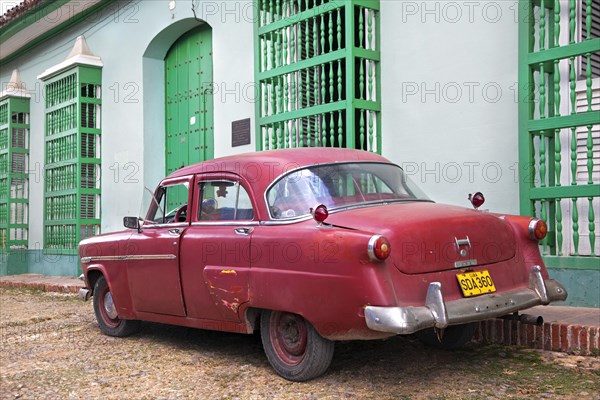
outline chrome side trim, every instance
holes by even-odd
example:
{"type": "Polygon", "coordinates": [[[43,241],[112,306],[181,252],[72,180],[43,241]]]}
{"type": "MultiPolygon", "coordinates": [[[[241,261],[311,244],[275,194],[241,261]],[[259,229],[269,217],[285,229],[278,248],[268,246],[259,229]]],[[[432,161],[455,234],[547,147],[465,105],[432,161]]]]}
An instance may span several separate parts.
{"type": "Polygon", "coordinates": [[[544,305],[554,301],[566,300],[567,296],[567,291],[560,283],[551,279],[544,280],[541,274],[541,267],[537,265],[531,268],[528,288],[524,288],[502,293],[494,293],[445,302],[441,292],[441,285],[438,281],[430,283],[424,306],[390,307],[366,306],[365,311],[365,318],[367,326],[374,331],[386,332],[400,334],[409,334],[432,327],[442,329],[450,325],[462,324],[499,317],[538,305],[544,305]]]}
{"type": "Polygon", "coordinates": [[[144,220],[141,225],[142,230],[149,229],[170,228],[182,228],[184,229],[188,227],[190,223],[188,222],[180,222],[162,223],[160,224],[156,223],[152,223],[149,221],[144,220]]]}
{"type": "Polygon", "coordinates": [[[81,257],[81,263],[84,264],[97,261],[125,261],[148,260],[169,260],[178,258],[173,254],[160,254],[158,255],[135,255],[113,256],[105,256],[81,257]]]}
{"type": "Polygon", "coordinates": [[[232,220],[231,220],[217,220],[213,221],[196,221],[192,222],[190,226],[194,227],[213,226],[256,226],[261,225],[259,221],[232,220]]]}
{"type": "MultiPolygon", "coordinates": [[[[327,209],[330,215],[345,211],[378,206],[385,206],[391,204],[407,203],[422,202],[428,202],[433,203],[433,201],[427,200],[417,200],[413,199],[411,200],[389,200],[385,202],[374,202],[361,204],[350,206],[327,209]]],[[[275,219],[263,221],[260,222],[260,225],[264,225],[268,226],[273,225],[288,225],[315,219],[311,214],[307,214],[301,216],[282,219],[275,219]]],[[[328,222],[324,222],[325,226],[328,222]]]]}
{"type": "Polygon", "coordinates": [[[293,219],[289,219],[271,220],[262,221],[261,220],[260,225],[267,226],[288,225],[296,223],[303,222],[309,220],[313,220],[313,219],[312,215],[308,214],[293,219]]]}

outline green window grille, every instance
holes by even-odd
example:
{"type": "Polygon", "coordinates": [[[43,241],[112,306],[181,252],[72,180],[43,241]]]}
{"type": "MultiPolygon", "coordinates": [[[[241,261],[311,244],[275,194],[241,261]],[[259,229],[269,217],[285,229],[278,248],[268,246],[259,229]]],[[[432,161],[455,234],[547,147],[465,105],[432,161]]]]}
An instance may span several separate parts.
{"type": "Polygon", "coordinates": [[[100,178],[101,156],[100,152],[101,136],[101,68],[82,65],[78,65],[56,75],[44,78],[45,84],[45,163],[44,210],[44,250],[49,253],[68,254],[75,253],[80,240],[100,233],[100,207],[101,193],[100,178]]]}
{"type": "Polygon", "coordinates": [[[8,95],[0,99],[0,243],[2,252],[8,252],[15,249],[25,249],[28,245],[29,183],[29,140],[30,98],[24,97],[16,97],[8,95]]]}
{"type": "Polygon", "coordinates": [[[257,84],[256,119],[256,145],[258,150],[298,147],[341,147],[361,149],[381,153],[380,50],[379,0],[256,0],[255,15],[255,75],[257,84]]]}
{"type": "Polygon", "coordinates": [[[600,18],[594,1],[522,0],[520,4],[519,33],[519,83],[520,91],[519,114],[519,138],[521,213],[545,219],[549,225],[549,234],[542,244],[542,251],[547,265],[554,267],[600,270],[596,223],[600,207],[600,80],[598,73],[600,18]]]}

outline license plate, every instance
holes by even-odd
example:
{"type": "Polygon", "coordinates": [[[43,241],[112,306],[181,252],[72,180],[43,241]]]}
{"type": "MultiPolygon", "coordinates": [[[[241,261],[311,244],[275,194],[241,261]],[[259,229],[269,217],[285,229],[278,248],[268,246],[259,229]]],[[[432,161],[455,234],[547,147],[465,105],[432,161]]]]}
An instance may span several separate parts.
{"type": "Polygon", "coordinates": [[[482,294],[495,292],[496,289],[489,273],[486,269],[482,271],[469,272],[456,275],[463,294],[466,297],[470,297],[482,294]]]}

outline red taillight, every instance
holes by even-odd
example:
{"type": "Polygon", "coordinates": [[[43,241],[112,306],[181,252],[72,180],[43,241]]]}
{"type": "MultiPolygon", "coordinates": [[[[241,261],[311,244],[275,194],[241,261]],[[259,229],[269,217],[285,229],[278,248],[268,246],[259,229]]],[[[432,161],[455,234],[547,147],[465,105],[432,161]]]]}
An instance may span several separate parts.
{"type": "Polygon", "coordinates": [[[381,235],[373,235],[369,241],[368,246],[368,254],[370,259],[374,261],[382,261],[388,258],[391,252],[391,246],[389,240],[385,237],[381,235]]]}
{"type": "Polygon", "coordinates": [[[485,201],[485,199],[482,193],[481,192],[477,192],[474,194],[469,194],[468,198],[472,204],[475,209],[477,209],[483,205],[485,201]]]}
{"type": "Polygon", "coordinates": [[[312,211],[313,218],[319,223],[322,223],[327,219],[328,215],[328,211],[325,205],[321,204],[314,208],[312,211]]]}
{"type": "Polygon", "coordinates": [[[547,224],[542,220],[534,218],[530,221],[528,229],[529,231],[529,235],[532,240],[542,240],[546,237],[548,230],[547,224]]]}

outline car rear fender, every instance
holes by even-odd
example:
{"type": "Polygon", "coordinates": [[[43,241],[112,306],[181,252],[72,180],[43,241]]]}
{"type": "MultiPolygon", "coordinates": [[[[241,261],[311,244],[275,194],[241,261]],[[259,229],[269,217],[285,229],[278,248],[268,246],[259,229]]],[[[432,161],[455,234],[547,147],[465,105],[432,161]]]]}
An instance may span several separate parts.
{"type": "Polygon", "coordinates": [[[508,215],[504,217],[504,218],[511,226],[515,234],[517,249],[516,256],[524,267],[526,273],[529,273],[529,269],[532,265],[536,265],[540,266],[543,279],[549,279],[548,273],[539,250],[539,242],[530,238],[528,230],[532,217],[508,215]]]}
{"type": "Polygon", "coordinates": [[[383,263],[375,265],[371,264],[344,265],[347,271],[343,274],[328,271],[325,265],[322,273],[296,271],[266,270],[252,271],[252,286],[249,302],[241,305],[239,312],[249,326],[249,333],[256,324],[256,312],[248,310],[265,310],[282,311],[300,315],[312,324],[321,336],[334,340],[373,339],[390,336],[368,329],[365,323],[364,314],[365,307],[371,304],[381,304],[392,305],[397,303],[396,296],[389,271],[394,266],[383,263]]]}

